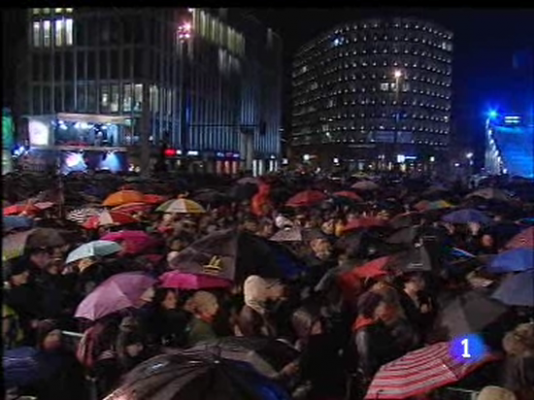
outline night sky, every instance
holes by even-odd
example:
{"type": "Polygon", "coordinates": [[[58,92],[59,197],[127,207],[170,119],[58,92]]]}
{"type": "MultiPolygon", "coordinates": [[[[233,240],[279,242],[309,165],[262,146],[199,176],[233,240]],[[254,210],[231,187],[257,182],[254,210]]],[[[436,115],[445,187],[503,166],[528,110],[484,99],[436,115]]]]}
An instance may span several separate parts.
{"type": "Polygon", "coordinates": [[[392,9],[322,8],[300,8],[272,9],[265,8],[252,11],[258,18],[282,36],[285,49],[286,78],[290,72],[291,55],[302,45],[338,23],[374,16],[390,16],[395,15],[420,17],[440,24],[454,33],[453,70],[453,112],[455,139],[464,138],[471,138],[471,144],[478,148],[477,143],[483,139],[483,124],[485,111],[490,107],[505,109],[514,86],[513,53],[529,46],[534,47],[534,9],[454,9],[415,9],[406,8],[399,10],[392,9]]]}

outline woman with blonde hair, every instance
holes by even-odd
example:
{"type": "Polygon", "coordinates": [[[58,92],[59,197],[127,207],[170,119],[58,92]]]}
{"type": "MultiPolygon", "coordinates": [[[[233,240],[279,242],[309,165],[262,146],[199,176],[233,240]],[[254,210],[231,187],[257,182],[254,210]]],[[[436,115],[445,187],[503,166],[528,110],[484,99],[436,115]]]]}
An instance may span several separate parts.
{"type": "Polygon", "coordinates": [[[198,291],[186,302],[184,309],[192,314],[193,316],[186,329],[187,339],[187,345],[192,347],[193,346],[200,342],[217,338],[217,336],[213,328],[213,321],[219,309],[219,305],[216,296],[211,293],[204,291],[198,291]]]}

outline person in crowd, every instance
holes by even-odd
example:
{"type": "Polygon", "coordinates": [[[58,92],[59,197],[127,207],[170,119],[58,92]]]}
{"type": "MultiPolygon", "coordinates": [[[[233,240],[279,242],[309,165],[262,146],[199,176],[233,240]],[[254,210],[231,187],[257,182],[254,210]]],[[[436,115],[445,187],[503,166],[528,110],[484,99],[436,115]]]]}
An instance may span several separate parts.
{"type": "Polygon", "coordinates": [[[21,328],[19,318],[15,311],[10,307],[6,304],[2,304],[2,337],[3,347],[4,351],[18,347],[23,341],[24,337],[24,333],[21,328]]]}
{"type": "Polygon", "coordinates": [[[219,309],[219,305],[216,296],[209,292],[203,291],[198,291],[189,299],[187,301],[184,307],[185,310],[192,314],[192,317],[186,329],[187,339],[186,338],[187,346],[192,347],[201,342],[217,338],[213,325],[214,318],[219,309]]]}
{"type": "Polygon", "coordinates": [[[534,322],[519,324],[513,331],[507,333],[503,339],[503,347],[506,353],[504,373],[504,386],[515,394],[518,400],[526,400],[534,398],[534,322]]]}

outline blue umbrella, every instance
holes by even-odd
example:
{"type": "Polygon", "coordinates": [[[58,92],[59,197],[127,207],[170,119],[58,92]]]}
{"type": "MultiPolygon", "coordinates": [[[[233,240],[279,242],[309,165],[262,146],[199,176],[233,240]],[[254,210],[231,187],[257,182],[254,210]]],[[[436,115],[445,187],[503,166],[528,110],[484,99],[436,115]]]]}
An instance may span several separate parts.
{"type": "Polygon", "coordinates": [[[494,273],[522,272],[534,269],[534,249],[519,248],[507,251],[499,254],[491,261],[487,267],[487,271],[494,273]]]}
{"type": "Polygon", "coordinates": [[[505,304],[512,306],[521,306],[534,307],[534,270],[527,271],[508,276],[501,284],[497,290],[493,293],[492,297],[500,301],[505,304]]]}
{"type": "Polygon", "coordinates": [[[39,378],[39,364],[36,357],[37,353],[37,350],[31,347],[21,347],[5,351],[3,355],[3,377],[6,388],[10,388],[27,385],[33,382],[39,378]]]}
{"type": "Polygon", "coordinates": [[[14,229],[29,229],[33,227],[34,223],[32,219],[26,217],[20,216],[3,216],[3,230],[8,231],[14,229]]]}
{"type": "Polygon", "coordinates": [[[281,245],[275,242],[267,242],[270,248],[278,266],[281,270],[283,275],[288,279],[296,278],[306,271],[306,267],[292,252],[281,245]]]}
{"type": "Polygon", "coordinates": [[[443,221],[450,223],[457,224],[477,223],[486,225],[492,222],[492,219],[482,212],[474,209],[463,209],[448,214],[443,217],[443,221]]]}

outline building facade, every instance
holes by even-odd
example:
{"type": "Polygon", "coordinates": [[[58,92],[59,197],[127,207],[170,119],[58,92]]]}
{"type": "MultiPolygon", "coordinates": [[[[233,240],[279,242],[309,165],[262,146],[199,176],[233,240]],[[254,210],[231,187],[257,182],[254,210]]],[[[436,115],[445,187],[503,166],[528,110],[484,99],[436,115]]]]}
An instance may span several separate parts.
{"type": "Polygon", "coordinates": [[[337,159],[359,169],[371,168],[387,169],[396,164],[427,164],[441,157],[448,144],[451,123],[452,33],[430,22],[411,18],[392,18],[388,19],[371,19],[341,24],[321,35],[302,47],[294,57],[292,76],[292,101],[291,144],[293,152],[299,157],[315,158],[327,165],[337,159]]]}
{"type": "Polygon", "coordinates": [[[35,8],[30,10],[28,88],[26,99],[26,114],[29,120],[50,126],[51,136],[46,145],[72,145],[125,147],[134,160],[151,155],[145,149],[150,148],[154,158],[163,148],[171,166],[185,162],[202,171],[228,173],[255,166],[258,173],[274,169],[280,153],[279,134],[281,111],[281,40],[271,30],[237,10],[166,8],[111,8],[35,8]]]}

